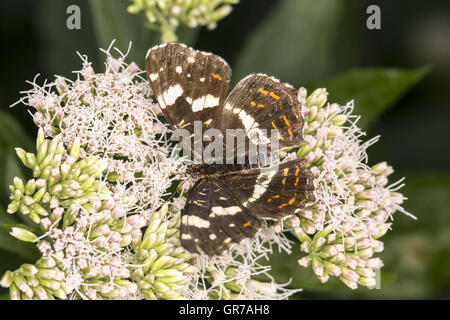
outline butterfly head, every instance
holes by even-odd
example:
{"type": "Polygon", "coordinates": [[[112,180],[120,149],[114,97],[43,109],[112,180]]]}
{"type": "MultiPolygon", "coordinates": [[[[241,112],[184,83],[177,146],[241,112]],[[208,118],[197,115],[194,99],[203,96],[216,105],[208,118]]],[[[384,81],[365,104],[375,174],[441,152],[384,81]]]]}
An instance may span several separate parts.
{"type": "Polygon", "coordinates": [[[200,164],[195,164],[188,166],[187,171],[186,171],[188,175],[195,179],[197,179],[202,178],[206,176],[205,167],[206,165],[202,163],[200,164]]]}

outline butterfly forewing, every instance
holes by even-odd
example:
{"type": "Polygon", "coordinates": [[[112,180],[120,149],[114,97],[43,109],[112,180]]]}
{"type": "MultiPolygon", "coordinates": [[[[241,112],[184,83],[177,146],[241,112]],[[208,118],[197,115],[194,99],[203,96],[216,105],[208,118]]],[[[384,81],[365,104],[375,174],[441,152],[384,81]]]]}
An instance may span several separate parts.
{"type": "Polygon", "coordinates": [[[173,129],[186,128],[189,132],[194,133],[193,127],[195,119],[203,122],[203,132],[212,122],[212,115],[216,114],[218,108],[222,106],[227,92],[231,75],[231,69],[223,59],[215,55],[195,50],[178,43],[169,43],[149,49],[146,60],[146,70],[152,90],[166,118],[173,129]]]}
{"type": "Polygon", "coordinates": [[[267,135],[270,135],[271,129],[278,130],[279,147],[285,147],[294,146],[300,143],[302,138],[302,134],[303,120],[301,112],[302,105],[298,99],[298,94],[296,90],[288,84],[280,83],[277,79],[261,74],[253,74],[241,80],[231,92],[225,101],[224,108],[217,110],[221,113],[218,115],[219,127],[222,131],[228,128],[241,128],[247,133],[263,129],[267,129],[267,135]]]}

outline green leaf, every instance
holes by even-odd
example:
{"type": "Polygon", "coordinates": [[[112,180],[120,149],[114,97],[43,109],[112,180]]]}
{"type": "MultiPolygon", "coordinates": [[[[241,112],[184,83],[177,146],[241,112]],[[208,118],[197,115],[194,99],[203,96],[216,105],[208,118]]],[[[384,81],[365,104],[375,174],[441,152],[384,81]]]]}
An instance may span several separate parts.
{"type": "Polygon", "coordinates": [[[4,273],[8,270],[12,270],[11,271],[15,270],[19,267],[24,263],[34,263],[36,260],[36,256],[30,256],[25,258],[10,252],[12,251],[7,251],[0,248],[0,277],[2,277],[4,273]]]}
{"type": "MultiPolygon", "coordinates": [[[[131,2],[122,0],[118,1],[102,0],[89,0],[96,34],[99,44],[103,48],[107,48],[115,38],[114,46],[125,53],[129,46],[130,40],[132,43],[132,49],[129,54],[129,59],[136,62],[142,69],[144,66],[144,62],[147,50],[160,42],[160,33],[149,29],[146,25],[144,14],[132,14],[128,13],[127,8],[131,2]]],[[[190,43],[196,39],[197,30],[185,28],[180,28],[177,32],[180,42],[190,43]]]]}
{"type": "MultiPolygon", "coordinates": [[[[0,294],[0,300],[9,300],[10,298],[9,291],[8,291],[5,293],[0,294]]],[[[2,292],[4,291],[6,290],[2,290],[2,292]]]]}
{"type": "Polygon", "coordinates": [[[277,77],[284,82],[289,82],[297,86],[303,82],[316,79],[324,75],[334,63],[336,52],[334,45],[337,40],[336,36],[339,32],[342,18],[345,12],[343,1],[327,0],[283,0],[278,3],[273,10],[256,31],[250,35],[243,48],[241,53],[233,67],[234,79],[241,79],[248,74],[263,72],[277,77]]]}
{"type": "Polygon", "coordinates": [[[328,101],[344,104],[354,99],[355,104],[354,114],[362,116],[357,125],[362,128],[367,128],[380,115],[390,107],[412,87],[425,77],[428,73],[430,68],[426,66],[421,68],[410,70],[403,69],[379,68],[357,69],[348,71],[330,78],[324,81],[315,83],[306,87],[311,90],[320,87],[327,88],[329,94],[328,101]]]}
{"type": "MultiPolygon", "coordinates": [[[[160,33],[150,29],[146,26],[145,16],[142,12],[138,14],[128,14],[127,7],[132,2],[123,0],[114,1],[106,0],[89,0],[95,31],[99,44],[103,48],[107,48],[115,38],[114,46],[125,53],[127,51],[130,41],[132,42],[132,49],[129,54],[129,59],[136,62],[142,69],[144,66],[144,62],[147,50],[160,42],[160,33]]],[[[184,27],[180,27],[177,31],[178,41],[190,44],[196,39],[198,30],[184,27]]]]}
{"type": "Polygon", "coordinates": [[[0,111],[0,150],[6,150],[11,149],[13,152],[15,147],[21,147],[27,150],[34,150],[34,144],[33,139],[30,138],[22,127],[20,123],[10,114],[8,112],[0,111]]]}

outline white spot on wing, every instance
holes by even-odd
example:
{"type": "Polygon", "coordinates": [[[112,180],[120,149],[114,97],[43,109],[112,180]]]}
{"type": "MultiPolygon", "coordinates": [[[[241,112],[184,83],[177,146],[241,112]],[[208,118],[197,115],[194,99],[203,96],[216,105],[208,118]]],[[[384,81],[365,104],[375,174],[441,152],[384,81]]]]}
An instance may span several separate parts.
{"type": "Polygon", "coordinates": [[[160,103],[160,107],[163,109],[168,105],[173,105],[178,98],[183,94],[183,90],[181,86],[179,85],[175,85],[173,86],[172,86],[162,94],[163,101],[165,102],[164,106],[161,105],[161,95],[157,98],[160,103]]]}
{"type": "Polygon", "coordinates": [[[182,67],[181,66],[177,66],[176,68],[176,72],[179,73],[183,72],[182,71],[182,67]]]}
{"type": "Polygon", "coordinates": [[[194,226],[200,228],[209,228],[210,226],[210,225],[209,221],[202,219],[196,216],[188,216],[187,221],[187,225],[192,226],[194,226]]]}
{"type": "Polygon", "coordinates": [[[220,216],[234,215],[237,213],[243,211],[237,206],[225,207],[221,207],[217,206],[216,207],[212,207],[212,209],[211,209],[214,214],[220,216]]]}
{"type": "Polygon", "coordinates": [[[211,96],[213,95],[208,94],[206,97],[205,101],[204,108],[211,108],[219,105],[219,97],[211,96]]]}
{"type": "Polygon", "coordinates": [[[152,74],[150,74],[149,77],[151,81],[154,81],[158,79],[158,74],[156,73],[152,74]]]}
{"type": "Polygon", "coordinates": [[[249,201],[242,203],[245,208],[249,202],[253,202],[259,199],[264,193],[266,191],[269,184],[275,174],[276,174],[277,170],[272,169],[274,170],[270,170],[262,172],[258,175],[254,189],[252,195],[248,200],[249,201]]]}
{"type": "Polygon", "coordinates": [[[201,97],[197,99],[193,100],[190,97],[186,98],[186,101],[191,104],[193,112],[197,112],[202,110],[205,108],[211,108],[219,105],[219,98],[209,94],[205,97],[201,97]]]}
{"type": "MultiPolygon", "coordinates": [[[[242,109],[238,108],[237,108],[233,110],[233,113],[238,114],[240,119],[242,122],[246,131],[249,131],[255,123],[255,119],[248,114],[242,109]]],[[[257,126],[258,126],[257,122],[256,125],[257,126]]]]}

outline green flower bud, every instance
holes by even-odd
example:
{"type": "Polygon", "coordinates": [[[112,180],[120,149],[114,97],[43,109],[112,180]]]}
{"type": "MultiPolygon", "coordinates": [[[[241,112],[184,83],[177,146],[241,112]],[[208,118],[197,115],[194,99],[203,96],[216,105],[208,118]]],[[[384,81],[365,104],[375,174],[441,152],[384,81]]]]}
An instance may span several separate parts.
{"type": "Polygon", "coordinates": [[[38,273],[38,269],[33,265],[29,264],[23,264],[20,268],[20,269],[25,276],[33,276],[38,273]]]}
{"type": "Polygon", "coordinates": [[[20,178],[16,177],[14,177],[13,182],[15,189],[20,191],[23,194],[25,192],[25,188],[23,182],[20,178]]]}
{"type": "Polygon", "coordinates": [[[344,124],[347,120],[347,116],[345,115],[339,114],[335,116],[329,120],[336,126],[340,126],[344,124]]]}
{"type": "Polygon", "coordinates": [[[72,145],[72,147],[70,151],[70,156],[77,160],[78,160],[80,152],[80,139],[78,138],[76,138],[72,145]]]}
{"type": "Polygon", "coordinates": [[[37,154],[36,159],[38,163],[38,165],[42,165],[43,160],[44,160],[47,155],[48,147],[49,143],[48,141],[44,141],[37,150],[38,151],[37,154]]]}
{"type": "Polygon", "coordinates": [[[41,206],[37,203],[35,203],[31,206],[32,208],[38,215],[43,216],[48,216],[48,212],[41,206]]]}
{"type": "Polygon", "coordinates": [[[10,287],[10,296],[11,300],[21,300],[21,296],[20,291],[14,283],[12,283],[10,287]]]}
{"type": "Polygon", "coordinates": [[[10,233],[11,235],[20,240],[27,242],[35,242],[33,241],[37,239],[37,236],[33,233],[30,231],[29,231],[26,229],[18,227],[13,227],[11,232],[10,233]]]}
{"type": "Polygon", "coordinates": [[[32,153],[27,153],[26,156],[27,162],[31,168],[32,167],[33,167],[37,165],[36,156],[32,153]]]}
{"type": "Polygon", "coordinates": [[[16,153],[19,158],[24,165],[29,168],[33,168],[33,166],[29,164],[27,159],[27,155],[26,151],[21,148],[15,148],[16,153]]]}
{"type": "Polygon", "coordinates": [[[10,271],[6,271],[0,280],[0,286],[6,288],[10,287],[13,282],[13,273],[10,271]]]}
{"type": "Polygon", "coordinates": [[[44,132],[42,128],[41,127],[38,131],[38,133],[36,141],[36,146],[37,150],[39,150],[42,144],[45,140],[45,137],[44,132]]]}
{"type": "Polygon", "coordinates": [[[56,264],[55,260],[51,257],[42,257],[37,261],[36,265],[40,268],[52,268],[56,266],[56,264]]]}
{"type": "Polygon", "coordinates": [[[25,193],[30,196],[34,194],[36,190],[36,183],[34,179],[32,179],[28,181],[25,186],[25,193]]]}
{"type": "Polygon", "coordinates": [[[7,210],[7,212],[10,214],[12,214],[18,211],[19,207],[19,202],[17,201],[13,201],[8,205],[7,210]]]}

